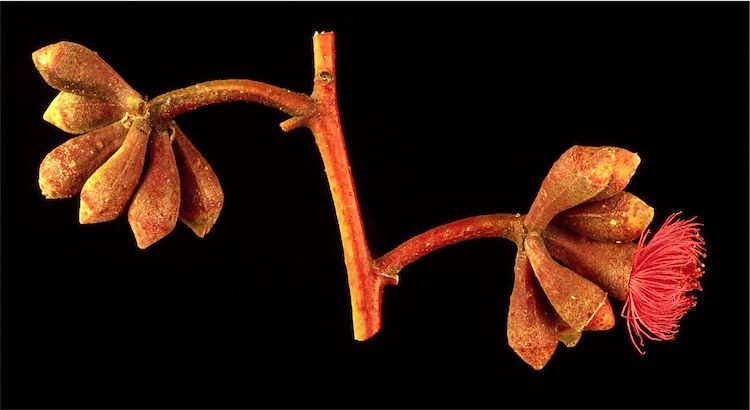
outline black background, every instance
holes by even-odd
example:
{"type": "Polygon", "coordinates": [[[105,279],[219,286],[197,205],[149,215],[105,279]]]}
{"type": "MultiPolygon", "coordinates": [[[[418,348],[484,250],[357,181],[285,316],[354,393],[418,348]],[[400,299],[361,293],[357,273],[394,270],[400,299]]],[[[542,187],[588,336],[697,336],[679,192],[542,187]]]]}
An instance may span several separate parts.
{"type": "Polygon", "coordinates": [[[469,4],[257,4],[147,3],[3,4],[2,12],[2,407],[653,407],[748,407],[748,3],[469,4]],[[40,118],[55,93],[36,72],[29,57],[34,50],[60,40],[77,41],[98,52],[137,90],[149,96],[214,78],[250,78],[308,93],[312,86],[311,36],[316,29],[336,31],[340,104],[344,129],[371,249],[378,256],[419,232],[455,219],[485,213],[526,211],[551,163],[572,144],[621,146],[639,153],[643,161],[629,188],[656,208],[655,224],[679,209],[704,221],[709,256],[698,307],[686,315],[676,342],[650,344],[643,358],[632,348],[622,321],[610,332],[587,333],[574,350],[561,346],[543,372],[534,372],[510,350],[504,337],[515,247],[501,240],[479,240],[444,249],[404,269],[400,286],[385,290],[383,330],[365,344],[352,341],[348,292],[336,222],[319,155],[306,129],[284,134],[276,125],[286,117],[268,108],[238,103],[208,107],[179,117],[179,124],[218,172],[227,200],[214,231],[201,241],[181,223],[170,236],[144,252],[137,249],[125,219],[93,226],[77,225],[78,199],[47,201],[37,187],[38,165],[45,154],[68,137],[40,118]]]}

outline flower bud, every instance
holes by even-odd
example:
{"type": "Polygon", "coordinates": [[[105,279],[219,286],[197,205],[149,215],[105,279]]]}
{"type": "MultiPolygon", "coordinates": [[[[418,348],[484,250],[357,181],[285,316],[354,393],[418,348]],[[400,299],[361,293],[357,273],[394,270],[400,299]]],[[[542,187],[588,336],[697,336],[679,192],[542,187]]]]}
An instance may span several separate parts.
{"type": "Polygon", "coordinates": [[[572,269],[582,276],[594,282],[608,293],[619,300],[624,300],[628,290],[628,284],[636,247],[635,243],[627,243],[621,244],[595,241],[571,234],[562,229],[551,226],[545,230],[544,236],[548,251],[553,257],[572,269]]]}
{"type": "Polygon", "coordinates": [[[174,228],[178,219],[180,204],[180,183],[174,154],[172,149],[169,132],[165,131],[152,132],[149,144],[148,163],[141,183],[134,196],[128,212],[128,220],[139,248],[144,249],[156,242],[171,232],[174,228]]]}
{"type": "Polygon", "coordinates": [[[66,132],[73,134],[80,134],[100,128],[123,118],[126,112],[124,108],[112,102],[96,97],[83,96],[62,91],[56,96],[43,115],[43,119],[66,132]]]}
{"type": "Polygon", "coordinates": [[[140,118],[134,120],[122,145],[106,162],[89,177],[82,189],[80,199],[79,219],[80,223],[85,224],[110,221],[116,218],[125,210],[140,179],[144,163],[150,129],[150,123],[145,119],[140,118]]]}
{"type": "Polygon", "coordinates": [[[107,160],[123,142],[129,130],[118,121],[110,125],[71,139],[54,149],[45,157],[40,166],[39,175],[39,185],[44,196],[50,199],[65,198],[70,197],[80,192],[84,184],[91,174],[107,160]]]}
{"type": "Polygon", "coordinates": [[[554,164],[542,183],[539,191],[525,219],[525,225],[529,231],[541,231],[558,213],[580,204],[592,198],[606,188],[613,172],[615,160],[615,149],[608,147],[597,147],[575,146],[566,151],[554,164]]]}
{"type": "Polygon", "coordinates": [[[560,214],[553,219],[553,224],[558,225],[573,233],[598,241],[615,242],[629,242],[638,238],[646,227],[651,223],[654,215],[654,209],[636,196],[626,192],[621,192],[609,198],[601,201],[584,203],[560,214]]]}
{"type": "Polygon", "coordinates": [[[613,171],[606,188],[590,200],[596,201],[608,198],[622,191],[627,185],[634,174],[641,160],[638,155],[622,148],[616,147],[611,147],[614,151],[615,159],[613,171]]]}
{"type": "Polygon", "coordinates": [[[193,230],[197,236],[204,237],[216,222],[222,209],[224,197],[222,189],[217,177],[206,160],[187,138],[175,123],[172,124],[174,130],[173,143],[180,175],[181,191],[180,219],[193,230]]]}
{"type": "Polygon", "coordinates": [[[552,356],[557,346],[557,334],[555,322],[555,314],[535,280],[533,272],[527,256],[520,250],[516,256],[514,285],[510,300],[507,324],[507,336],[510,347],[527,363],[537,370],[542,369],[552,356]]]}
{"type": "Polygon", "coordinates": [[[32,54],[34,64],[46,82],[54,88],[76,94],[102,98],[120,105],[130,112],[135,112],[142,101],[142,97],[125,82],[98,54],[83,46],[72,42],[63,41],[41,48],[32,54]]]}
{"type": "Polygon", "coordinates": [[[525,239],[525,249],[536,276],[541,286],[558,315],[575,331],[582,330],[591,320],[595,314],[606,300],[606,293],[593,283],[554,261],[548,252],[541,236],[532,233],[525,239]]]}
{"type": "Polygon", "coordinates": [[[615,323],[615,317],[610,303],[608,298],[605,298],[605,302],[599,309],[589,323],[585,326],[584,330],[591,331],[601,331],[608,330],[613,328],[615,323]]]}

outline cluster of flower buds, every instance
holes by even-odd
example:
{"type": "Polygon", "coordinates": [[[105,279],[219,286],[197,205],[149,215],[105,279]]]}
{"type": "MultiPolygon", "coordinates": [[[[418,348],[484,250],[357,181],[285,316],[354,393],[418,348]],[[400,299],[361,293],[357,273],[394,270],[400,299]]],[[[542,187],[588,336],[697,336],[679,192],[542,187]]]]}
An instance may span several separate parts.
{"type": "Polygon", "coordinates": [[[525,237],[516,257],[514,286],[510,301],[507,329],[509,345],[523,360],[537,370],[543,368],[553,354],[559,341],[569,347],[575,346],[584,330],[607,330],[613,327],[615,319],[608,296],[623,301],[622,315],[626,320],[631,339],[640,353],[644,339],[671,340],[678,329],[678,322],[695,303],[695,298],[689,292],[701,289],[698,280],[704,270],[700,258],[705,256],[704,243],[699,231],[700,225],[691,220],[679,220],[672,214],[646,245],[647,227],[654,217],[654,210],[637,197],[624,191],[640,162],[638,155],[621,148],[574,146],[565,152],[549,171],[524,221],[525,237]]]}
{"type": "MultiPolygon", "coordinates": [[[[654,216],[654,210],[636,196],[624,191],[640,162],[639,156],[622,148],[574,146],[563,154],[549,171],[523,222],[523,237],[516,257],[514,286],[510,300],[507,328],[509,346],[534,369],[541,369],[550,359],[560,341],[570,348],[578,343],[583,331],[610,330],[616,323],[609,296],[623,302],[622,312],[633,344],[641,354],[644,340],[672,340],[679,329],[678,322],[696,303],[692,292],[701,289],[698,279],[703,274],[705,246],[695,219],[681,220],[673,213],[652,237],[647,229],[654,216]]],[[[111,221],[128,209],[128,219],[138,247],[145,248],[169,234],[179,218],[201,238],[214,226],[223,205],[223,191],[211,167],[173,121],[150,114],[149,103],[93,51],[75,43],[61,42],[40,49],[32,55],[36,67],[49,85],[60,91],[43,116],[45,120],[71,134],[80,134],[50,152],[40,165],[39,184],[46,198],[66,198],[80,193],[79,221],[84,224],[111,221]]]]}
{"type": "Polygon", "coordinates": [[[80,193],[79,222],[84,224],[112,221],[127,209],[129,222],[139,248],[146,248],[171,232],[179,218],[201,238],[214,226],[223,205],[223,192],[217,178],[209,164],[173,121],[161,125],[151,120],[147,101],[127,84],[109,65],[94,52],[76,43],[60,42],[33,52],[34,64],[46,82],[60,92],[42,116],[46,121],[71,134],[80,134],[51,151],[42,162],[39,173],[39,184],[44,196],[51,199],[71,197],[80,193]]]}

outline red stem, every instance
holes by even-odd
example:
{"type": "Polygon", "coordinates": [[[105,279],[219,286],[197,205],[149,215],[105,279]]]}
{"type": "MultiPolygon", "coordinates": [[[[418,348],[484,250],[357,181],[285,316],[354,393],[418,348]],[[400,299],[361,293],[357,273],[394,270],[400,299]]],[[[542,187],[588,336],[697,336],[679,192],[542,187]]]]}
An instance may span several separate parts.
{"type": "Polygon", "coordinates": [[[354,334],[355,340],[365,340],[374,335],[381,327],[381,317],[382,291],[386,284],[395,283],[395,280],[379,275],[375,272],[364,230],[353,178],[342,131],[337,103],[334,37],[333,33],[316,34],[313,39],[315,78],[312,96],[316,103],[317,111],[303,122],[313,133],[324,164],[338,220],[347,270],[352,308],[354,334]]]}
{"type": "Polygon", "coordinates": [[[468,240],[482,238],[503,238],[511,240],[521,247],[523,235],[523,217],[519,214],[491,214],[471,217],[452,222],[429,230],[408,240],[375,261],[377,271],[383,275],[396,278],[398,274],[405,266],[434,251],[450,245],[468,240]]]}
{"type": "Polygon", "coordinates": [[[398,273],[402,268],[433,251],[452,244],[476,238],[499,237],[509,239],[520,245],[523,234],[522,215],[499,214],[471,217],[434,228],[407,241],[379,259],[374,260],[369,251],[343,134],[337,102],[334,33],[316,33],[313,39],[315,76],[312,96],[301,94],[263,83],[247,80],[228,80],[210,81],[163,94],[149,101],[149,110],[153,124],[167,124],[175,116],[209,104],[237,101],[255,102],[278,109],[292,116],[280,125],[286,131],[305,126],[312,131],[326,171],[339,226],[350,291],[354,336],[355,340],[367,340],[381,329],[382,295],[384,286],[398,283],[398,273]]]}
{"type": "Polygon", "coordinates": [[[207,105],[237,101],[242,101],[258,103],[271,107],[293,116],[305,115],[314,109],[314,103],[309,96],[257,81],[232,79],[228,80],[216,80],[197,84],[160,95],[149,102],[151,118],[165,122],[181,114],[207,105]]]}

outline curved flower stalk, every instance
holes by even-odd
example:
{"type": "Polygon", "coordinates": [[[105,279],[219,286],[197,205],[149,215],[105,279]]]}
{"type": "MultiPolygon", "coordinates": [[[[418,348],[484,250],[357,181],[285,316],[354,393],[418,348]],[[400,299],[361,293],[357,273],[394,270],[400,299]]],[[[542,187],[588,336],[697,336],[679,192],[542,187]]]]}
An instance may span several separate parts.
{"type": "Polygon", "coordinates": [[[368,246],[339,116],[333,33],[316,33],[313,39],[314,72],[313,90],[310,96],[252,80],[224,80],[210,81],[165,93],[147,102],[95,53],[77,44],[62,41],[33,53],[33,61],[47,83],[60,91],[44,114],[44,119],[69,133],[78,135],[50,152],[40,166],[39,185],[46,198],[65,198],[80,194],[80,223],[94,223],[114,220],[126,211],[138,247],[146,248],[171,232],[179,218],[202,238],[218,219],[224,200],[222,189],[210,165],[175,123],[173,117],[210,104],[238,101],[260,103],[282,111],[291,117],[280,124],[285,132],[306,126],[312,133],[326,172],[339,227],[350,293],[354,339],[367,340],[381,329],[382,296],[385,286],[398,284],[399,273],[412,262],[440,248],[475,238],[505,238],[518,245],[507,322],[508,345],[528,364],[538,370],[547,364],[559,344],[575,347],[585,331],[610,330],[616,322],[610,299],[624,303],[621,312],[636,350],[643,353],[644,340],[672,340],[679,329],[678,321],[696,304],[692,292],[701,289],[697,279],[703,274],[704,242],[695,219],[681,220],[674,214],[651,237],[647,228],[654,216],[654,210],[635,195],[624,191],[640,162],[639,156],[623,148],[574,146],[560,156],[544,180],[527,214],[494,214],[469,217],[434,228],[413,237],[379,258],[373,257],[368,246]]]}
{"type": "Polygon", "coordinates": [[[47,83],[60,91],[42,117],[47,121],[70,134],[83,134],[69,140],[49,153],[40,165],[39,184],[44,196],[51,199],[71,197],[80,193],[79,221],[83,224],[106,222],[117,218],[128,209],[128,219],[139,248],[146,248],[171,232],[180,218],[201,238],[209,231],[219,216],[223,203],[223,192],[216,176],[208,163],[173,121],[165,125],[152,123],[147,102],[134,90],[96,53],[76,43],[60,42],[37,50],[32,56],[35,65],[47,83]]]}
{"type": "Polygon", "coordinates": [[[637,155],[621,148],[575,146],[564,153],[545,178],[524,222],[527,232],[516,262],[516,280],[510,306],[508,325],[508,342],[521,358],[536,369],[542,368],[553,355],[558,339],[570,347],[576,343],[584,330],[607,330],[615,324],[609,300],[610,296],[624,303],[622,314],[625,319],[635,347],[642,353],[643,339],[672,340],[678,329],[678,322],[695,303],[695,298],[688,293],[700,289],[697,279],[702,273],[701,257],[705,256],[699,225],[692,220],[680,221],[672,214],[646,245],[647,227],[653,219],[654,210],[634,195],[623,191],[641,161],[637,155]]]}

